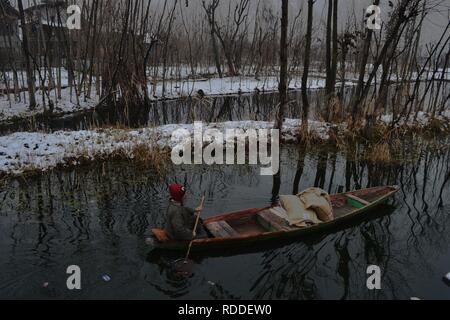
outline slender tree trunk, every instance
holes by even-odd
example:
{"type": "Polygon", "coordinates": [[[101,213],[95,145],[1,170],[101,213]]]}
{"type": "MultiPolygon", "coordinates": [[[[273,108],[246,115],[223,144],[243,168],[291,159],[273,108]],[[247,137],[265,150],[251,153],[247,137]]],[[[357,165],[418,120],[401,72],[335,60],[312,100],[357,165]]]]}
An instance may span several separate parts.
{"type": "Polygon", "coordinates": [[[219,51],[217,45],[216,37],[215,33],[215,29],[214,22],[211,26],[211,33],[210,31],[212,50],[213,48],[213,53],[217,71],[220,78],[224,77],[223,76],[221,67],[219,51]]]}
{"type": "MultiPolygon", "coordinates": [[[[438,105],[438,99],[440,95],[441,91],[441,88],[443,83],[446,78],[446,75],[447,69],[449,65],[450,51],[450,47],[449,50],[448,50],[445,58],[445,62],[443,67],[440,80],[434,102],[434,105],[433,116],[435,115],[436,109],[438,105]]],[[[443,103],[441,108],[439,110],[439,115],[441,115],[443,113],[445,105],[445,103],[443,103]]]]}
{"type": "Polygon", "coordinates": [[[341,56],[340,75],[341,83],[340,94],[340,98],[341,104],[343,104],[345,97],[345,90],[346,70],[346,59],[348,51],[347,44],[345,40],[343,40],[341,44],[341,56]]]}
{"type": "Polygon", "coordinates": [[[18,5],[20,17],[22,32],[23,37],[22,42],[22,47],[25,60],[26,68],[27,80],[29,100],[29,108],[33,110],[36,106],[35,91],[35,84],[33,72],[31,63],[29,47],[28,37],[25,18],[22,0],[18,0],[18,5]]]}
{"type": "Polygon", "coordinates": [[[165,40],[165,42],[163,50],[163,72],[162,79],[163,85],[162,92],[162,96],[165,97],[166,93],[166,78],[167,68],[168,52],[169,48],[170,38],[172,35],[172,28],[174,19],[174,15],[178,1],[179,0],[175,0],[172,10],[170,13],[169,18],[167,33],[167,37],[165,40]]]}
{"type": "MultiPolygon", "coordinates": [[[[277,110],[277,114],[274,128],[281,131],[283,123],[284,110],[288,102],[288,94],[287,90],[288,80],[288,24],[288,14],[289,0],[282,0],[281,34],[280,41],[280,73],[279,92],[280,100],[279,109],[277,110]]],[[[272,203],[275,204],[277,199],[279,195],[281,183],[281,169],[273,176],[273,184],[272,195],[273,193],[272,203]]],[[[282,155],[278,154],[278,160],[281,164],[281,156],[282,155]]]]}
{"type": "Polygon", "coordinates": [[[309,107],[310,107],[308,97],[308,82],[310,62],[310,55],[312,39],[313,10],[315,0],[308,0],[308,16],[307,25],[306,42],[305,49],[304,66],[304,70],[302,78],[302,85],[301,89],[303,109],[302,118],[302,132],[304,136],[307,134],[308,129],[309,107]]]}
{"type": "MultiPolygon", "coordinates": [[[[237,76],[238,74],[236,70],[236,68],[233,61],[233,54],[232,49],[227,49],[225,44],[224,46],[223,44],[225,57],[226,58],[228,66],[230,76],[237,76]]],[[[232,46],[231,44],[230,46],[232,46]]]]}
{"type": "Polygon", "coordinates": [[[332,51],[330,77],[331,75],[330,84],[330,93],[334,93],[335,92],[335,88],[337,75],[338,53],[338,0],[333,0],[334,2],[333,13],[333,30],[332,43],[333,47],[332,51]]]}
{"type": "Polygon", "coordinates": [[[336,83],[337,73],[338,45],[338,32],[337,28],[338,0],[329,0],[328,22],[327,25],[327,67],[326,90],[326,101],[327,105],[325,118],[331,122],[334,114],[334,107],[335,101],[334,96],[336,83]]]}
{"type": "MultiPolygon", "coordinates": [[[[358,81],[352,101],[352,118],[353,122],[355,121],[357,116],[358,110],[358,106],[364,86],[364,82],[366,67],[368,61],[370,48],[372,40],[373,33],[372,29],[366,28],[367,31],[365,40],[360,54],[359,73],[358,81]]],[[[373,5],[379,5],[380,0],[375,0],[373,5]]]]}
{"type": "Polygon", "coordinates": [[[210,32],[211,44],[213,52],[215,65],[220,78],[223,77],[218,46],[217,47],[216,32],[217,34],[216,26],[216,10],[219,4],[219,0],[212,0],[212,2],[207,5],[205,1],[202,2],[208,21],[210,28],[210,32]]]}
{"type": "MultiPolygon", "coordinates": [[[[10,33],[8,33],[8,42],[11,53],[9,58],[11,67],[12,69],[13,77],[14,91],[15,101],[19,101],[20,99],[20,92],[18,75],[17,70],[17,60],[15,57],[16,51],[13,46],[12,42],[12,38],[10,33]]],[[[6,37],[5,39],[5,44],[6,42],[6,37]]]]}
{"type": "Polygon", "coordinates": [[[284,112],[286,106],[288,102],[288,45],[287,41],[288,33],[288,0],[282,0],[282,8],[281,29],[280,52],[280,73],[279,92],[280,100],[279,107],[277,113],[275,125],[275,129],[281,130],[282,128],[284,112]]]}
{"type": "Polygon", "coordinates": [[[374,63],[373,69],[370,74],[366,84],[362,80],[362,88],[363,88],[360,92],[359,97],[356,95],[353,106],[353,113],[352,111],[353,120],[356,120],[358,113],[358,106],[362,103],[369,93],[371,84],[373,80],[376,76],[379,68],[383,61],[389,53],[389,48],[397,45],[406,25],[406,23],[410,17],[408,18],[405,14],[409,4],[410,5],[412,2],[411,9],[416,7],[419,1],[418,0],[412,1],[406,0],[402,0],[394,12],[390,21],[386,40],[383,47],[380,52],[374,63]]]}
{"type": "Polygon", "coordinates": [[[332,51],[331,44],[332,27],[333,7],[333,1],[335,0],[328,0],[328,12],[327,16],[326,37],[326,57],[325,61],[326,65],[326,92],[327,100],[331,94],[331,80],[332,76],[331,75],[331,49],[332,51]]]}

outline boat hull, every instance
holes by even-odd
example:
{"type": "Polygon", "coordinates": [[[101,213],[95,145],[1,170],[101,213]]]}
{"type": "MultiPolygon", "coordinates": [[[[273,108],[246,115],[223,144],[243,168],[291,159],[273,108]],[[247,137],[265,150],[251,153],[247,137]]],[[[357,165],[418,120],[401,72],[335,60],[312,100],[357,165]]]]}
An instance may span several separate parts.
{"type": "MultiPolygon", "coordinates": [[[[255,235],[242,236],[222,238],[214,238],[194,240],[191,247],[192,252],[198,252],[210,250],[228,248],[233,249],[237,248],[246,249],[255,247],[257,245],[279,240],[280,242],[283,240],[296,239],[300,240],[303,237],[307,237],[316,234],[321,234],[340,226],[348,223],[355,218],[363,218],[365,214],[372,211],[392,197],[399,189],[398,187],[387,187],[392,189],[378,199],[363,207],[358,209],[351,213],[332,221],[304,228],[300,228],[286,231],[267,232],[255,235]]],[[[186,251],[189,245],[189,241],[172,241],[160,242],[156,240],[154,246],[156,250],[171,251],[186,251]]],[[[242,211],[213,217],[205,220],[204,223],[207,224],[216,221],[240,218],[254,215],[265,209],[258,209],[255,208],[242,211]]],[[[338,199],[347,194],[332,195],[332,199],[338,199]]],[[[359,190],[363,193],[371,189],[359,190]]]]}

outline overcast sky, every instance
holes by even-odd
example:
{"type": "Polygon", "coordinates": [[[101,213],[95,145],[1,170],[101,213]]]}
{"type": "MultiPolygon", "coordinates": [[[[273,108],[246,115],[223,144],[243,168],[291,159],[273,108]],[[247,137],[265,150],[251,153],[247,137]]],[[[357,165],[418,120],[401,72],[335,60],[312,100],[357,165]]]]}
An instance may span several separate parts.
{"type": "MultiPolygon", "coordinates": [[[[422,43],[426,43],[438,40],[450,18],[450,0],[427,0],[427,5],[434,8],[432,13],[426,18],[423,29],[422,43]]],[[[355,15],[361,22],[364,10],[372,3],[372,0],[339,0],[339,22],[340,28],[344,28],[350,16],[355,15]]],[[[320,36],[321,32],[320,28],[324,26],[326,19],[328,0],[316,0],[314,11],[315,19],[314,23],[316,33],[320,36]]],[[[302,24],[305,25],[306,19],[307,0],[290,0],[290,15],[296,15],[299,9],[303,6],[302,19],[302,24]]],[[[190,6],[186,10],[186,17],[194,15],[203,14],[201,7],[201,0],[189,0],[190,6]]],[[[251,0],[252,5],[254,10],[250,10],[250,14],[255,11],[259,1],[264,2],[267,6],[271,6],[275,12],[279,11],[281,0],[251,0]]],[[[390,10],[387,0],[381,0],[382,20],[387,22],[387,14],[390,10]]],[[[238,0],[222,0],[220,10],[222,14],[226,12],[228,8],[229,1],[240,1],[238,0]]],[[[36,3],[40,3],[40,0],[22,0],[25,7],[36,3]]],[[[165,0],[152,0],[154,8],[160,7],[165,0]]],[[[10,0],[12,4],[17,5],[17,0],[10,0]]],[[[118,0],[106,0],[109,1],[120,1],[118,0]]],[[[392,0],[395,3],[399,0],[392,0]]],[[[184,0],[180,0],[184,5],[184,0]]]]}

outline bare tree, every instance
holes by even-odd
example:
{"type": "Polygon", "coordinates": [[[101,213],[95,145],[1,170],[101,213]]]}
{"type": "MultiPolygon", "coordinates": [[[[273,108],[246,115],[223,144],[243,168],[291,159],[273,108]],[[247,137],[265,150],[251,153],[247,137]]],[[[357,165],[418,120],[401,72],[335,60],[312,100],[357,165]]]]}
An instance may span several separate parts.
{"type": "MultiPolygon", "coordinates": [[[[366,72],[366,68],[369,57],[369,53],[373,35],[373,29],[369,28],[366,28],[366,33],[365,38],[362,49],[360,53],[359,71],[359,75],[358,80],[353,98],[352,107],[352,117],[354,121],[356,119],[357,109],[364,85],[364,80],[366,72]]],[[[373,4],[379,6],[380,0],[374,0],[373,4]]]]}
{"type": "Polygon", "coordinates": [[[304,69],[302,79],[302,84],[301,88],[303,109],[302,116],[302,130],[303,136],[306,136],[308,131],[309,108],[308,89],[308,83],[310,63],[310,57],[312,41],[312,33],[313,15],[313,11],[315,0],[308,0],[308,14],[307,23],[306,40],[304,62],[304,69]]]}
{"type": "Polygon", "coordinates": [[[211,0],[211,2],[206,5],[206,0],[202,1],[202,5],[206,13],[210,29],[211,44],[213,52],[215,65],[220,78],[223,78],[222,72],[219,53],[217,45],[216,36],[217,31],[216,30],[216,11],[219,5],[219,0],[211,0]]]}
{"type": "Polygon", "coordinates": [[[326,44],[326,91],[327,115],[328,121],[331,121],[332,113],[330,109],[333,99],[333,95],[335,91],[337,72],[338,46],[338,32],[337,28],[338,12],[338,0],[328,0],[328,17],[327,21],[326,44]]]}
{"type": "MultiPolygon", "coordinates": [[[[364,86],[364,71],[362,74],[362,83],[363,89],[359,97],[357,91],[355,95],[352,107],[352,117],[354,123],[358,115],[358,108],[362,103],[369,93],[371,88],[372,82],[376,76],[379,68],[389,54],[391,46],[395,47],[400,39],[409,20],[417,15],[419,11],[418,6],[422,0],[402,0],[394,10],[388,23],[388,27],[386,39],[383,46],[374,62],[372,70],[364,86]]],[[[358,82],[358,86],[360,85],[361,77],[358,82]]]]}
{"type": "Polygon", "coordinates": [[[34,109],[36,107],[35,88],[35,82],[31,60],[28,38],[28,30],[27,30],[25,17],[22,0],[18,0],[18,5],[21,24],[22,32],[22,46],[26,67],[27,81],[29,100],[29,105],[30,109],[34,109]]]}
{"type": "Polygon", "coordinates": [[[326,69],[326,90],[327,100],[331,93],[331,83],[330,85],[331,79],[331,49],[332,51],[331,44],[332,27],[333,7],[333,1],[335,0],[328,0],[327,26],[326,27],[326,55],[325,59],[326,69]]]}
{"type": "Polygon", "coordinates": [[[288,34],[288,0],[282,0],[282,8],[281,27],[280,50],[280,70],[279,93],[280,102],[277,112],[275,123],[275,129],[281,130],[283,122],[284,110],[288,102],[288,44],[287,40],[288,34]]]}
{"type": "Polygon", "coordinates": [[[329,85],[330,87],[330,93],[334,93],[335,91],[336,80],[337,76],[338,54],[338,0],[332,0],[334,1],[333,10],[333,20],[332,43],[332,53],[331,60],[330,77],[330,81],[329,85]]]}
{"type": "Polygon", "coordinates": [[[242,27],[246,22],[248,17],[250,0],[243,0],[238,2],[231,14],[231,6],[228,13],[229,17],[233,16],[232,21],[234,25],[230,27],[230,20],[232,19],[227,19],[227,23],[225,27],[223,26],[219,26],[217,21],[215,31],[217,36],[222,46],[227,63],[230,76],[235,76],[239,74],[236,65],[235,61],[236,57],[236,46],[238,37],[242,27]]]}

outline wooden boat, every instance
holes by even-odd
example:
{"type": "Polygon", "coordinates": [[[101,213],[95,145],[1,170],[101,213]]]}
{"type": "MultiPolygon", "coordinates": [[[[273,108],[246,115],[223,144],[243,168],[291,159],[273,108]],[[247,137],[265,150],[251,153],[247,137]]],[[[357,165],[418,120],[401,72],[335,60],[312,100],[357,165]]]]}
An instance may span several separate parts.
{"type": "MultiPolygon", "coordinates": [[[[274,214],[271,207],[259,209],[255,208],[212,217],[204,220],[204,225],[210,234],[210,238],[194,240],[191,251],[202,251],[219,248],[242,248],[252,246],[261,242],[274,241],[289,238],[298,238],[316,233],[323,232],[339,224],[347,222],[351,219],[359,217],[383,203],[400,190],[398,186],[388,186],[360,190],[331,196],[334,220],[327,222],[301,228],[290,226],[286,220],[274,214]]],[[[174,241],[169,239],[163,230],[152,229],[155,249],[159,250],[180,251],[187,250],[190,241],[174,241]]]]}

